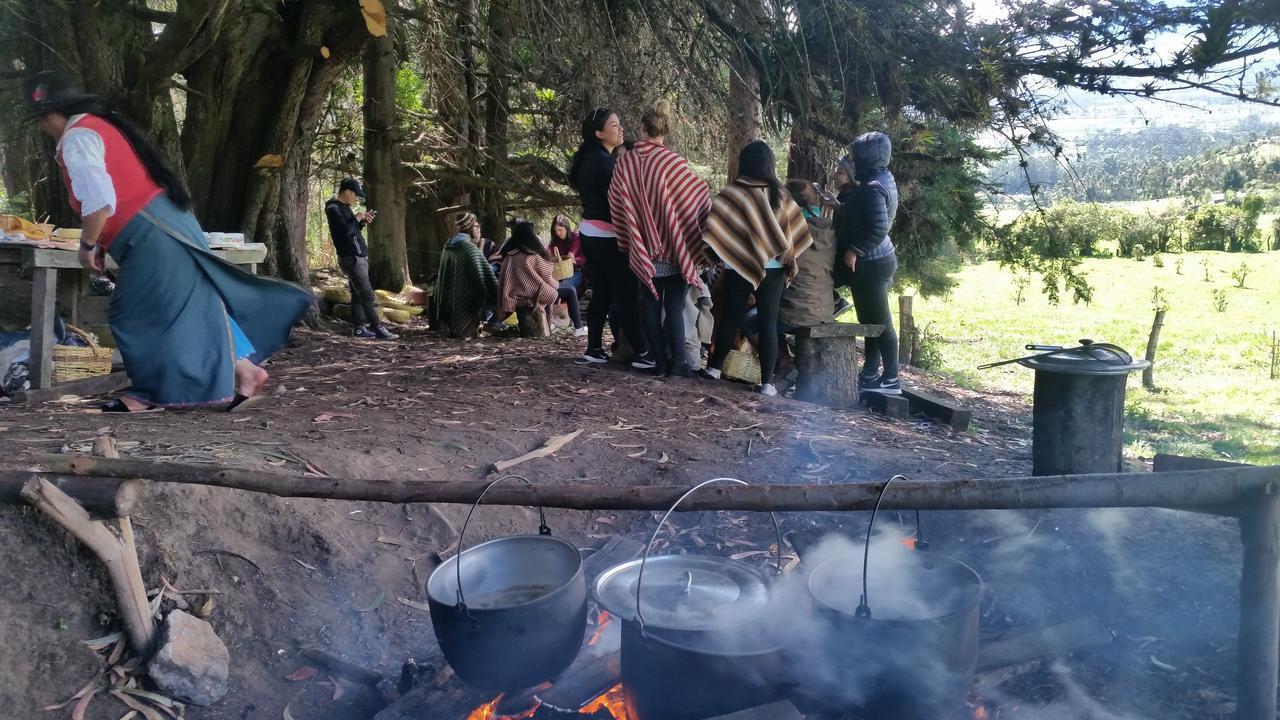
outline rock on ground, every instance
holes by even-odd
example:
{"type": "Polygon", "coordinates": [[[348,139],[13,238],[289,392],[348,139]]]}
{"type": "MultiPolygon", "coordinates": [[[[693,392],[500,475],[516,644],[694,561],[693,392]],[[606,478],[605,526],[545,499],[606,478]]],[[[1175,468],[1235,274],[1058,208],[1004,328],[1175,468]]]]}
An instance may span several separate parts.
{"type": "Polygon", "coordinates": [[[168,615],[159,635],[158,649],[148,666],[148,674],[161,692],[175,699],[198,705],[210,705],[224,697],[228,691],[229,653],[224,643],[218,637],[209,623],[179,610],[174,610],[168,615]]]}

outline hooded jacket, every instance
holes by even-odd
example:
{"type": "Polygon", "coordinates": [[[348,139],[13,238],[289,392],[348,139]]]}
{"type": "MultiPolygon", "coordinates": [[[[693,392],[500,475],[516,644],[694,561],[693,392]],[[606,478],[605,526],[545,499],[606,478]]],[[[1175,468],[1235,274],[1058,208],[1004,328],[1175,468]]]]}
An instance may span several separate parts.
{"type": "Polygon", "coordinates": [[[335,198],[331,198],[326,202],[325,211],[329,229],[336,253],[340,257],[367,257],[367,246],[362,234],[364,224],[356,218],[349,205],[335,198]]]}
{"type": "Polygon", "coordinates": [[[860,135],[851,145],[851,154],[854,160],[856,185],[840,194],[842,205],[834,220],[837,239],[837,266],[846,251],[851,249],[862,259],[873,260],[888,256],[894,249],[889,234],[897,212],[898,192],[894,177],[887,168],[891,158],[891,141],[887,135],[876,131],[860,135]]]}

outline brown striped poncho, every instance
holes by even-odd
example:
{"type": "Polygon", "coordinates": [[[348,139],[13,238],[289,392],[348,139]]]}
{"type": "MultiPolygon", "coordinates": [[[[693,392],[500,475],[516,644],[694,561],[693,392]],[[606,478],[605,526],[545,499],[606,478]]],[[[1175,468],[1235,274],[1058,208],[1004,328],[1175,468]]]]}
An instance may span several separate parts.
{"type": "Polygon", "coordinates": [[[618,249],[629,254],[629,266],[644,286],[655,297],[653,260],[663,260],[679,267],[684,278],[691,285],[698,283],[696,257],[710,203],[707,184],[693,173],[687,161],[677,153],[662,145],[647,140],[636,144],[615,167],[609,193],[612,222],[617,235],[618,249]]]}
{"type": "Polygon", "coordinates": [[[796,258],[814,242],[801,209],[784,190],[777,213],[770,207],[768,185],[752,179],[739,178],[721,191],[714,200],[703,237],[705,258],[709,264],[720,261],[757,287],[764,281],[766,264],[775,257],[784,263],[788,285],[797,273],[796,258]]]}
{"type": "Polygon", "coordinates": [[[526,252],[515,252],[504,255],[502,270],[499,279],[499,311],[505,316],[510,314],[523,307],[541,308],[556,301],[558,284],[553,277],[553,267],[550,261],[526,252]]]}

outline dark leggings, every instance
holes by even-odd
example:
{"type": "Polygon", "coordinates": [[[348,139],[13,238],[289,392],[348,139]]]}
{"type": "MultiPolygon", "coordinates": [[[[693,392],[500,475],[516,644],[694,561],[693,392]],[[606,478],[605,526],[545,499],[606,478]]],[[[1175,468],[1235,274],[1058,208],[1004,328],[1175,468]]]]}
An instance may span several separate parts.
{"type": "MultiPolygon", "coordinates": [[[[754,290],[758,315],[758,347],[763,383],[771,383],[779,352],[778,335],[778,312],[783,291],[785,287],[785,271],[781,268],[766,269],[765,277],[760,287],[754,290]]],[[[720,370],[736,338],[746,313],[748,297],[753,293],[751,283],[731,269],[727,268],[720,301],[724,308],[715,329],[714,350],[707,367],[720,370]]]]}
{"type": "Polygon", "coordinates": [[[619,323],[637,355],[643,353],[645,341],[641,328],[637,299],[638,280],[629,267],[627,254],[619,252],[615,238],[599,238],[582,234],[581,243],[586,259],[586,269],[593,293],[588,310],[588,350],[602,350],[603,331],[611,304],[616,303],[619,307],[619,323]]]}
{"type": "Polygon", "coordinates": [[[644,288],[641,303],[648,343],[659,373],[666,374],[677,368],[684,368],[687,364],[684,354],[685,336],[684,308],[687,301],[688,284],[681,275],[673,275],[652,279],[658,294],[656,298],[644,288]]]}
{"type": "Polygon", "coordinates": [[[582,323],[577,295],[577,290],[573,287],[560,287],[557,292],[559,300],[563,301],[567,306],[569,317],[575,329],[582,327],[582,323]]]}
{"type": "Polygon", "coordinates": [[[898,339],[894,329],[889,297],[889,293],[897,267],[896,255],[892,254],[886,257],[868,261],[860,259],[856,264],[851,287],[854,305],[859,324],[883,325],[884,330],[878,338],[867,337],[865,343],[865,363],[862,372],[865,377],[873,377],[881,373],[880,366],[883,361],[883,377],[887,379],[898,378],[898,339]]]}

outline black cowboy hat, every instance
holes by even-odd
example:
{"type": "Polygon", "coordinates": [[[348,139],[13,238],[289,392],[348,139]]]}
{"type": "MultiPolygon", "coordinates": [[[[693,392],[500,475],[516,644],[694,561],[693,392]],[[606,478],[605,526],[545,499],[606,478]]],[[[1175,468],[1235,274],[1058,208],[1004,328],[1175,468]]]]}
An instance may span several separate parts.
{"type": "Polygon", "coordinates": [[[23,96],[29,111],[29,117],[33,119],[89,101],[99,101],[98,96],[82,92],[68,74],[57,71],[41,71],[27,78],[23,85],[23,96]]]}

